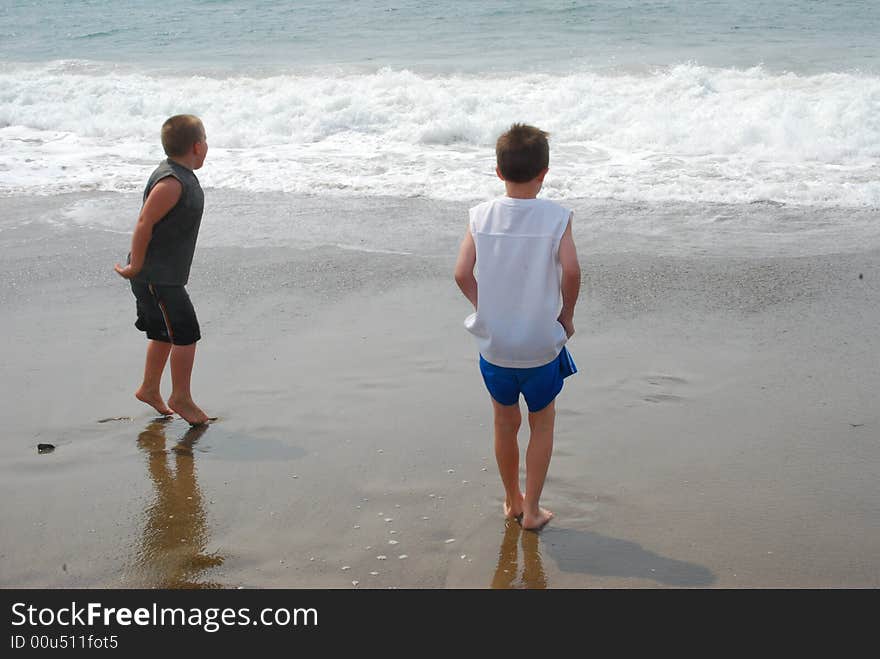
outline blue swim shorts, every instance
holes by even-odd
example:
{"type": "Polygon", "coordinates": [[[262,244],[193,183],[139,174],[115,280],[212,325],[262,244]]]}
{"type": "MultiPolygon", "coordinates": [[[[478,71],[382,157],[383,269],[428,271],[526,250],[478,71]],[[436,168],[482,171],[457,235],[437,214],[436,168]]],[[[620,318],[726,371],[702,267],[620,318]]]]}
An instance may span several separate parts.
{"type": "Polygon", "coordinates": [[[529,412],[533,413],[541,410],[551,403],[563,388],[563,379],[578,371],[567,349],[563,347],[556,359],[542,366],[529,368],[512,368],[497,366],[486,361],[481,355],[479,360],[480,370],[487,388],[492,398],[502,405],[513,405],[518,402],[520,393],[525,397],[529,412]]]}

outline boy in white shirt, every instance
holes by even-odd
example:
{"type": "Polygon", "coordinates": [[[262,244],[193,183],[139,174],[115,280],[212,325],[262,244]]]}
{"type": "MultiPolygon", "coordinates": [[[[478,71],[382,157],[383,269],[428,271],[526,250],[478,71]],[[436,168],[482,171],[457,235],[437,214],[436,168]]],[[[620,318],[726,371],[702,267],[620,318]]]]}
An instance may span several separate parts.
{"type": "Polygon", "coordinates": [[[496,459],[506,495],[505,516],[519,521],[525,530],[539,530],[553,517],[553,513],[540,507],[539,501],[551,458],[555,417],[555,398],[562,389],[563,379],[577,370],[564,345],[574,333],[573,314],[580,287],[580,268],[572,235],[572,211],[548,200],[536,198],[549,168],[549,147],[546,132],[525,124],[514,124],[496,140],[496,173],[505,183],[506,195],[470,208],[469,227],[463,239],[455,268],[455,281],[476,310],[465,321],[465,326],[476,338],[480,353],[480,369],[493,404],[496,459]],[[519,452],[517,436],[521,421],[518,395],[523,394],[529,410],[530,437],[526,454],[526,487],[523,495],[519,482],[519,452]]]}

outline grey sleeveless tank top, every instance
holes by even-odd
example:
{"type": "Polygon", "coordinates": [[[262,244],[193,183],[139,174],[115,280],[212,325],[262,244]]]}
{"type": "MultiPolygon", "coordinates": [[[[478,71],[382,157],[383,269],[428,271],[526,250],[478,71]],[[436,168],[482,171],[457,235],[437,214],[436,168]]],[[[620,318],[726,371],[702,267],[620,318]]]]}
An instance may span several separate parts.
{"type": "Polygon", "coordinates": [[[142,271],[133,279],[140,282],[164,285],[185,285],[188,280],[204,206],[204,193],[194,172],[168,158],[158,166],[148,180],[143,197],[144,203],[153,187],[162,179],[171,176],[181,182],[182,192],[177,204],[160,221],[155,224],[142,271]]]}

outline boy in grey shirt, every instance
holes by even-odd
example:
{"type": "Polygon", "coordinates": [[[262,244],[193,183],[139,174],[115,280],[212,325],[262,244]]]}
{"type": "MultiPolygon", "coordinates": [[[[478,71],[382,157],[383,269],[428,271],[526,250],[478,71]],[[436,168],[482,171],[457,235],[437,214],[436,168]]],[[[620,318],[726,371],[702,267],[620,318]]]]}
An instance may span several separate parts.
{"type": "Polygon", "coordinates": [[[204,206],[204,194],[194,171],[203,165],[208,149],[204,127],[200,119],[192,115],[174,115],[163,123],[161,135],[163,148],[168,158],[159,165],[150,177],[145,188],[142,207],[134,231],[127,265],[116,264],[115,271],[129,281],[136,299],[137,315],[136,327],[147,334],[148,342],[143,382],[134,395],[164,415],[177,413],[192,425],[206,423],[210,418],[193,402],[190,387],[196,344],[201,337],[194,309],[185,288],[189,274],[204,206]],[[170,354],[173,391],[166,404],[160,393],[160,381],[170,354]]]}

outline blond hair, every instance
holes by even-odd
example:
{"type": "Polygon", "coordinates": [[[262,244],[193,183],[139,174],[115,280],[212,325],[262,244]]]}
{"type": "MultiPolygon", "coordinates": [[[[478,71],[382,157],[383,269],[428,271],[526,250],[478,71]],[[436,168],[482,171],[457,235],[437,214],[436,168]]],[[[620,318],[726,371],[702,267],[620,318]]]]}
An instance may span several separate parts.
{"type": "Polygon", "coordinates": [[[196,115],[182,114],[170,117],[163,123],[161,131],[161,143],[167,156],[176,157],[185,155],[195,143],[205,140],[205,130],[202,122],[196,115]]]}

